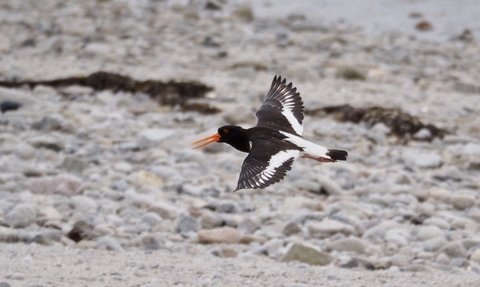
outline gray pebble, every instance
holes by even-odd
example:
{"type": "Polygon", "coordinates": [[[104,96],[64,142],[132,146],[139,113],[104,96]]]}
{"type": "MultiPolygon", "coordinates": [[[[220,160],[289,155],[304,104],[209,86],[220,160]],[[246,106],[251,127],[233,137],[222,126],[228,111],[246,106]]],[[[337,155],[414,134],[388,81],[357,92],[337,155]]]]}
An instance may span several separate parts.
{"type": "Polygon", "coordinates": [[[30,204],[24,203],[26,204],[21,204],[16,206],[7,214],[5,218],[5,222],[10,226],[16,228],[20,228],[27,227],[32,224],[36,222],[38,211],[37,205],[30,204]]]}
{"type": "Polygon", "coordinates": [[[180,233],[185,233],[199,230],[200,226],[196,218],[193,217],[189,215],[183,214],[175,221],[175,230],[180,233]]]}

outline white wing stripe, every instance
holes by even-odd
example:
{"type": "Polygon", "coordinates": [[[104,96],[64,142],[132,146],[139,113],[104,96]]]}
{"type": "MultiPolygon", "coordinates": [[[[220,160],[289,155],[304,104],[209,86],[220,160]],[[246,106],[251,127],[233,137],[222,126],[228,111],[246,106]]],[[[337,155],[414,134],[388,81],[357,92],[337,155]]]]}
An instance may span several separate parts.
{"type": "Polygon", "coordinates": [[[265,170],[260,174],[258,176],[263,179],[268,180],[272,177],[273,177],[275,173],[275,169],[280,167],[284,163],[288,160],[292,158],[296,158],[300,155],[300,151],[296,150],[287,150],[285,151],[281,151],[270,158],[269,163],[265,170]]]}
{"type": "Polygon", "coordinates": [[[295,117],[292,111],[292,109],[293,107],[287,104],[283,103],[282,102],[283,110],[282,108],[282,113],[291,125],[295,132],[300,135],[303,133],[303,127],[295,117]]]}

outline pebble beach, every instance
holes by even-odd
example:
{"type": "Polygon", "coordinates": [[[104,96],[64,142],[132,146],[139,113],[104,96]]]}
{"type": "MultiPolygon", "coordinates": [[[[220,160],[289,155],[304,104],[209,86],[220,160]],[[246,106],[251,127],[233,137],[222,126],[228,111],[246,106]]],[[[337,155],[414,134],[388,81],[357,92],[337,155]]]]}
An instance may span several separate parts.
{"type": "Polygon", "coordinates": [[[33,1],[12,0],[0,3],[0,103],[4,103],[0,117],[0,287],[38,286],[480,286],[480,45],[479,7],[476,1],[460,1],[455,7],[448,1],[352,1],[349,7],[333,1],[303,1],[294,7],[286,1],[250,1],[207,0],[185,1],[126,0],[70,1],[49,0],[33,1]],[[313,142],[350,153],[346,162],[324,163],[298,158],[283,181],[267,188],[234,191],[245,155],[220,142],[192,151],[191,143],[215,132],[225,124],[251,127],[256,124],[255,112],[260,106],[275,75],[282,75],[298,89],[306,106],[303,137],[313,142]],[[346,105],[363,115],[359,120],[346,120],[346,115],[328,111],[346,105]],[[397,133],[399,122],[409,127],[421,123],[413,133],[397,133]]]}

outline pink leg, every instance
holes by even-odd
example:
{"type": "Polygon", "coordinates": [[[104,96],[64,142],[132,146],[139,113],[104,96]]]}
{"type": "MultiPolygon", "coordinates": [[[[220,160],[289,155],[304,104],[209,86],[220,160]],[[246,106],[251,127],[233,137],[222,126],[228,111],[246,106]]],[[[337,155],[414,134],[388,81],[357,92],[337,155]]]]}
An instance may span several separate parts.
{"type": "Polygon", "coordinates": [[[306,154],[305,154],[301,157],[304,158],[311,159],[315,160],[319,162],[336,162],[335,160],[328,158],[320,157],[316,157],[306,154]]]}

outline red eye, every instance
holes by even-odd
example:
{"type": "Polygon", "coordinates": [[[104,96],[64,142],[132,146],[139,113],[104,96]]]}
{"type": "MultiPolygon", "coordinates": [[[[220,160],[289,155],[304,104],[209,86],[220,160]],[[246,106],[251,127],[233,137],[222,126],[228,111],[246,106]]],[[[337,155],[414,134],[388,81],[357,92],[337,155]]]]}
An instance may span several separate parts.
{"type": "Polygon", "coordinates": [[[225,128],[224,130],[223,128],[223,133],[227,134],[229,131],[229,130],[225,128]]]}

